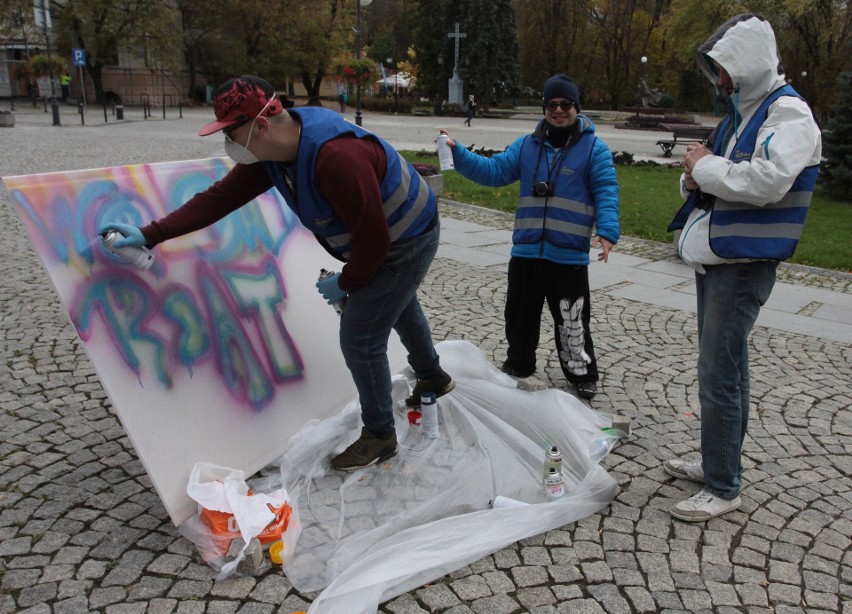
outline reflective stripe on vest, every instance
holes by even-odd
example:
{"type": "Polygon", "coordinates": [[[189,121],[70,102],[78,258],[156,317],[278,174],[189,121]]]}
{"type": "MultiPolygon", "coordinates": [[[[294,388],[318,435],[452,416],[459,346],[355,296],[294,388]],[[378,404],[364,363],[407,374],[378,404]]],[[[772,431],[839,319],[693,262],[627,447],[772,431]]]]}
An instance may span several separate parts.
{"type": "Polygon", "coordinates": [[[372,137],[384,148],[388,167],[380,186],[384,212],[392,241],[418,236],[428,228],[437,212],[437,200],[426,183],[407,161],[384,140],[365,130],[340,118],[339,114],[322,109],[304,108],[289,111],[301,119],[302,131],[295,168],[295,195],[288,189],[285,166],[278,162],[262,162],[280,193],[290,196],[292,207],[303,225],[320,238],[336,254],[348,261],[351,255],[351,235],[343,222],[319,191],[316,181],[316,161],[322,146],[329,141],[346,134],[361,138],[372,137]]]}
{"type": "Polygon", "coordinates": [[[593,133],[585,132],[577,142],[571,145],[559,163],[560,167],[553,178],[554,196],[542,197],[532,196],[532,187],[537,182],[547,180],[548,167],[543,144],[531,137],[527,138],[522,146],[520,158],[521,166],[520,194],[513,232],[513,244],[537,243],[543,240],[558,247],[587,252],[590,248],[590,241],[594,224],[594,202],[585,181],[593,148],[596,138],[593,133]]]}
{"type": "MultiPolygon", "coordinates": [[[[397,241],[406,230],[413,227],[417,219],[426,209],[429,202],[430,191],[425,181],[420,179],[417,193],[412,204],[406,211],[395,223],[389,226],[391,242],[397,241]]],[[[408,201],[409,187],[411,185],[412,169],[398,153],[394,152],[400,161],[401,182],[394,192],[384,201],[383,206],[386,219],[390,220],[408,201]]],[[[347,259],[351,256],[350,248],[352,235],[348,231],[334,235],[328,235],[324,237],[330,247],[347,259]]]]}

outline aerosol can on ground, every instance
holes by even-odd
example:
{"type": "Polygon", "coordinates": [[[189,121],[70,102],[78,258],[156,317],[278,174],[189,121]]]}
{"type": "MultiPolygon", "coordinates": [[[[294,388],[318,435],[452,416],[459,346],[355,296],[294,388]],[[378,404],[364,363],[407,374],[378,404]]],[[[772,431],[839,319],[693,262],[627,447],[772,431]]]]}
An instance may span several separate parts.
{"type": "Polygon", "coordinates": [[[556,445],[552,445],[549,449],[546,450],[543,471],[543,478],[547,478],[550,469],[552,468],[561,473],[562,465],[562,456],[556,445]]]}
{"type": "Polygon", "coordinates": [[[547,476],[544,480],[544,484],[547,501],[552,502],[557,500],[565,495],[565,491],[562,474],[553,467],[549,471],[547,476]]]}

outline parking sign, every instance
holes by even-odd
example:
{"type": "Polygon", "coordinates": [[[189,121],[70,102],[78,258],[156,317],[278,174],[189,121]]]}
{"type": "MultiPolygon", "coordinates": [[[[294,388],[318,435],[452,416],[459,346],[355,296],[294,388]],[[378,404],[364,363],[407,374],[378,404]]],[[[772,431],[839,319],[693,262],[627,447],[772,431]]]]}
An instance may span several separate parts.
{"type": "Polygon", "coordinates": [[[75,48],[72,50],[73,64],[76,66],[85,66],[85,50],[81,48],[75,48]]]}

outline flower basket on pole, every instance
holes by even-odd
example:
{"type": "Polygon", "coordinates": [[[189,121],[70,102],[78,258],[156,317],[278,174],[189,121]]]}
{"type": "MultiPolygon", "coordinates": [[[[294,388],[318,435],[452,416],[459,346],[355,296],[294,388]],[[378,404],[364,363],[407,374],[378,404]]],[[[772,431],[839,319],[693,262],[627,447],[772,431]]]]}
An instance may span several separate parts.
{"type": "Polygon", "coordinates": [[[341,80],[353,85],[370,83],[378,77],[378,71],[374,62],[366,58],[356,58],[352,56],[342,56],[335,61],[334,66],[334,74],[341,80]]]}

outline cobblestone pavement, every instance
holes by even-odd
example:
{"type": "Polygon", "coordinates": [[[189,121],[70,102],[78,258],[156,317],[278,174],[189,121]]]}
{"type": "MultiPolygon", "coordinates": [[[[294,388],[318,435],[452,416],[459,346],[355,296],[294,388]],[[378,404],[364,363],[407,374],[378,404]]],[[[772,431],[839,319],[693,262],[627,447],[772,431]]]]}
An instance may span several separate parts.
{"type": "MultiPolygon", "coordinates": [[[[758,325],[751,341],[753,413],[745,446],[743,506],[722,518],[695,525],[672,520],[667,510],[676,501],[694,493],[698,486],[670,478],[662,471],[662,460],[675,455],[697,456],[699,432],[695,375],[696,339],[694,315],[688,310],[663,307],[603,292],[593,303],[593,326],[603,381],[592,407],[632,418],[634,434],[603,461],[621,487],[611,506],[584,520],[515,544],[430,584],[382,604],[381,613],[613,613],[654,612],[852,613],[852,368],[852,344],[758,325]]],[[[279,569],[268,564],[258,576],[219,581],[172,526],[26,238],[4,192],[0,194],[0,382],[0,613],[286,613],[307,609],[314,595],[297,593],[279,569]]],[[[166,122],[93,128],[49,128],[24,121],[14,129],[0,131],[4,151],[0,175],[208,156],[212,144],[166,122]]],[[[421,294],[437,339],[468,339],[497,363],[506,355],[501,316],[505,292],[505,265],[474,266],[444,257],[437,258],[421,294]]],[[[779,280],[850,294],[850,276],[785,265],[779,280]]],[[[443,204],[443,216],[499,229],[507,229],[510,218],[482,210],[443,204]]],[[[662,262],[673,258],[671,246],[626,238],[615,252],[662,262]]],[[[546,334],[539,350],[539,376],[552,386],[566,386],[546,334]]]]}

